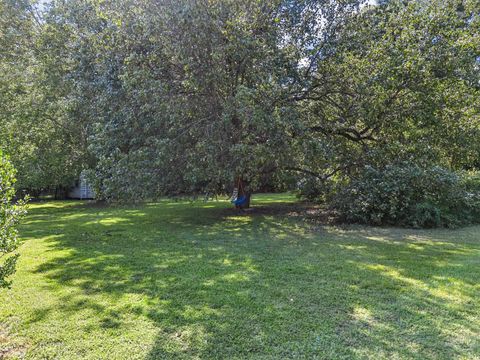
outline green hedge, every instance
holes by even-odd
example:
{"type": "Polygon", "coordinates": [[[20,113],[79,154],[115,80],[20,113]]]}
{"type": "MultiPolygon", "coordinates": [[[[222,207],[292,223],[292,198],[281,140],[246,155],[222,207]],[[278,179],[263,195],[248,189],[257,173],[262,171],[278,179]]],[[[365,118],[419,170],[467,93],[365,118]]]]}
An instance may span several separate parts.
{"type": "Polygon", "coordinates": [[[331,204],[343,221],[380,225],[395,225],[419,227],[455,227],[480,222],[480,174],[456,173],[440,167],[423,168],[414,164],[388,165],[382,168],[365,167],[362,172],[347,183],[337,187],[330,198],[331,204]]]}

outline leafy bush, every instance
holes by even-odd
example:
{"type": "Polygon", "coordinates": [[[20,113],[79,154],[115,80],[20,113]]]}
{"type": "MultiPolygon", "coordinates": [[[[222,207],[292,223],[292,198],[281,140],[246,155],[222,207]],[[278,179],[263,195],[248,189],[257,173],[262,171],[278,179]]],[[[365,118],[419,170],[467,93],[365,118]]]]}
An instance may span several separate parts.
{"type": "Polygon", "coordinates": [[[299,197],[307,199],[311,201],[319,201],[323,200],[326,193],[325,184],[314,178],[310,177],[311,178],[303,178],[298,181],[296,185],[296,188],[298,196],[299,197]]]}
{"type": "Polygon", "coordinates": [[[332,204],[344,221],[364,223],[378,225],[398,225],[420,227],[437,227],[441,226],[454,227],[480,221],[480,181],[476,182],[475,177],[468,175],[455,173],[440,167],[423,168],[414,164],[403,164],[397,165],[389,165],[382,168],[367,167],[348,183],[339,187],[332,197],[332,204]]]}
{"type": "Polygon", "coordinates": [[[466,187],[467,191],[472,192],[479,192],[480,190],[480,172],[468,172],[464,174],[463,178],[465,187],[466,187]]]}
{"type": "Polygon", "coordinates": [[[417,227],[439,227],[442,225],[441,212],[439,208],[433,204],[429,202],[425,202],[416,205],[413,213],[409,220],[411,224],[417,227]]]}
{"type": "Polygon", "coordinates": [[[15,181],[15,172],[13,167],[6,157],[0,151],[0,287],[8,287],[11,283],[5,279],[14,273],[18,254],[13,254],[18,246],[17,229],[16,227],[20,218],[24,216],[25,212],[25,202],[23,199],[14,204],[13,199],[15,195],[14,185],[15,181]]]}

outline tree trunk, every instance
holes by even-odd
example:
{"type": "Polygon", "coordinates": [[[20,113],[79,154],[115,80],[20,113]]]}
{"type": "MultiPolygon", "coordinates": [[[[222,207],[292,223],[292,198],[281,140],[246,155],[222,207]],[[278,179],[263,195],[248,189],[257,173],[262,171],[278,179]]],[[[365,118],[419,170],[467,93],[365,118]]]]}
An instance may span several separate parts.
{"type": "Polygon", "coordinates": [[[239,195],[245,195],[246,197],[246,202],[240,207],[243,209],[251,208],[250,207],[251,191],[247,190],[246,191],[246,186],[248,186],[248,184],[242,179],[240,179],[239,187],[239,191],[240,191],[239,195]]]}
{"type": "Polygon", "coordinates": [[[250,208],[250,199],[252,195],[251,191],[246,191],[245,188],[246,185],[244,180],[240,178],[240,179],[237,183],[237,180],[235,180],[235,185],[238,185],[238,196],[245,195],[246,199],[247,198],[244,204],[238,207],[238,208],[242,209],[246,209],[250,208]]]}
{"type": "Polygon", "coordinates": [[[250,208],[251,192],[249,191],[245,193],[246,199],[246,201],[245,204],[241,207],[246,209],[250,208]]]}

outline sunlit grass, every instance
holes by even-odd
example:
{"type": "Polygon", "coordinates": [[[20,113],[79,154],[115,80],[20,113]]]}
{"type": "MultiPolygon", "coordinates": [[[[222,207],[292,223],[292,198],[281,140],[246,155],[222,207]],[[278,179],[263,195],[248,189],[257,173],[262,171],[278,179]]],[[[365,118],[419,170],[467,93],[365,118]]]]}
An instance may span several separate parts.
{"type": "Polygon", "coordinates": [[[239,213],[226,201],[198,202],[165,200],[141,206],[107,208],[79,202],[54,202],[33,204],[21,230],[21,256],[12,290],[0,290],[0,358],[61,359],[267,358],[374,359],[479,359],[480,353],[480,227],[452,230],[416,230],[358,227],[310,226],[300,218],[287,216],[289,203],[294,205],[296,198],[290,194],[272,195],[255,196],[253,203],[262,211],[239,213]]]}

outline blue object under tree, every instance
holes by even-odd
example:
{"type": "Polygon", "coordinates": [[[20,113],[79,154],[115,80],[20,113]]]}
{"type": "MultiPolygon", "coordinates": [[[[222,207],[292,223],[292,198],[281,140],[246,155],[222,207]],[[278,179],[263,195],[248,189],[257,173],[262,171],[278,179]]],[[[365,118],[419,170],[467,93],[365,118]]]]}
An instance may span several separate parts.
{"type": "Polygon", "coordinates": [[[237,206],[244,206],[247,201],[247,196],[245,195],[243,195],[233,200],[232,201],[233,204],[237,206]]]}

